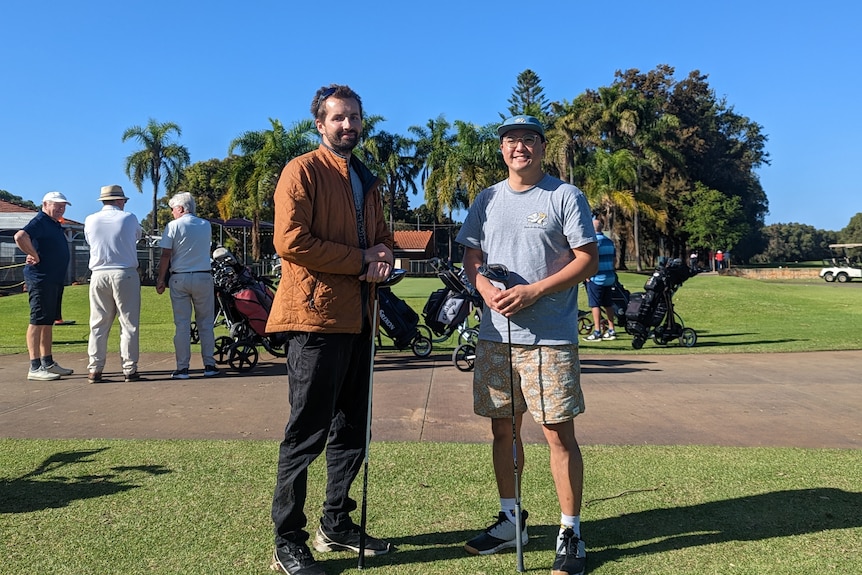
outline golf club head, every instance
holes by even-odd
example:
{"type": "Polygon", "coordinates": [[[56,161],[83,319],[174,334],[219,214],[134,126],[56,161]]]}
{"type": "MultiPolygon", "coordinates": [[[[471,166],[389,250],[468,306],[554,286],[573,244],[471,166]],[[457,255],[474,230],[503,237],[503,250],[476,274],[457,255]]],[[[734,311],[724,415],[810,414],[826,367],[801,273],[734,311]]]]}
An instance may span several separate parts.
{"type": "Polygon", "coordinates": [[[478,269],[478,273],[483,276],[492,281],[496,281],[504,284],[508,281],[509,271],[505,265],[501,264],[486,264],[481,265],[478,269]]]}

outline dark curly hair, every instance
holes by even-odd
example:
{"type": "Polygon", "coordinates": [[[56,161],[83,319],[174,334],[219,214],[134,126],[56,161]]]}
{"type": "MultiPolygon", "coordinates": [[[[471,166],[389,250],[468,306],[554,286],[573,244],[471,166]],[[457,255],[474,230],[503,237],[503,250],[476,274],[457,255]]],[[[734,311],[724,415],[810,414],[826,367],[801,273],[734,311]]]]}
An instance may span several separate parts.
{"type": "Polygon", "coordinates": [[[334,97],[340,99],[355,99],[359,105],[360,117],[362,114],[362,102],[360,97],[347,85],[330,84],[329,86],[321,87],[316,93],[312,101],[310,109],[313,119],[322,121],[325,119],[326,113],[323,105],[324,101],[330,97],[334,97]]]}

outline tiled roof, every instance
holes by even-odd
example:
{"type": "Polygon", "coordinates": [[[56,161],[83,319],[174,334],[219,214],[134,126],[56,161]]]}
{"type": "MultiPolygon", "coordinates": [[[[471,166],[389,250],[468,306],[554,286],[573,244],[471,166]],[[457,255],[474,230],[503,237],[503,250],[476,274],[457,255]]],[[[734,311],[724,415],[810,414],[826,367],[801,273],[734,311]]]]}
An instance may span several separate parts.
{"type": "Polygon", "coordinates": [[[393,235],[394,237],[395,249],[414,251],[425,251],[429,248],[433,235],[433,231],[395,231],[393,235]]]}
{"type": "Polygon", "coordinates": [[[18,213],[22,212],[35,213],[35,210],[12,203],[5,200],[0,199],[0,213],[18,213]]]}

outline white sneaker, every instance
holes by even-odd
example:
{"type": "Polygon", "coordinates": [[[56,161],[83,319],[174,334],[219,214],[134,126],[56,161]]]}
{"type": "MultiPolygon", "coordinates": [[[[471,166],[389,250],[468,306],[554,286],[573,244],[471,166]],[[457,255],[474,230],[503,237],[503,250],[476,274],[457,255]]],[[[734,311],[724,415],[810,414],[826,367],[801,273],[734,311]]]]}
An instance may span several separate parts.
{"type": "Polygon", "coordinates": [[[599,341],[603,340],[601,332],[596,331],[589,336],[585,338],[583,338],[585,342],[586,341],[599,341]]]}
{"type": "Polygon", "coordinates": [[[40,369],[34,370],[29,370],[27,378],[28,380],[43,381],[51,381],[56,380],[61,378],[60,374],[54,373],[48,371],[43,367],[38,368],[40,369]]]}
{"type": "Polygon", "coordinates": [[[602,337],[602,339],[608,341],[616,340],[616,337],[615,330],[608,330],[602,337]]]}
{"type": "Polygon", "coordinates": [[[75,370],[62,367],[56,362],[55,362],[49,366],[43,366],[42,369],[54,374],[62,376],[68,376],[73,374],[75,370]]]}

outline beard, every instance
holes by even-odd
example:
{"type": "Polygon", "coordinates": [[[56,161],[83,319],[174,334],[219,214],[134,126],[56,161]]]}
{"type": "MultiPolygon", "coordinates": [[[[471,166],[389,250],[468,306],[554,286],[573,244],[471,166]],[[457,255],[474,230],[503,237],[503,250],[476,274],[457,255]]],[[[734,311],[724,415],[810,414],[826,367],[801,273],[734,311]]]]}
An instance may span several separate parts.
{"type": "Polygon", "coordinates": [[[337,152],[343,155],[349,155],[358,143],[359,135],[357,132],[350,130],[339,130],[330,133],[326,133],[326,139],[330,147],[337,152]]]}

